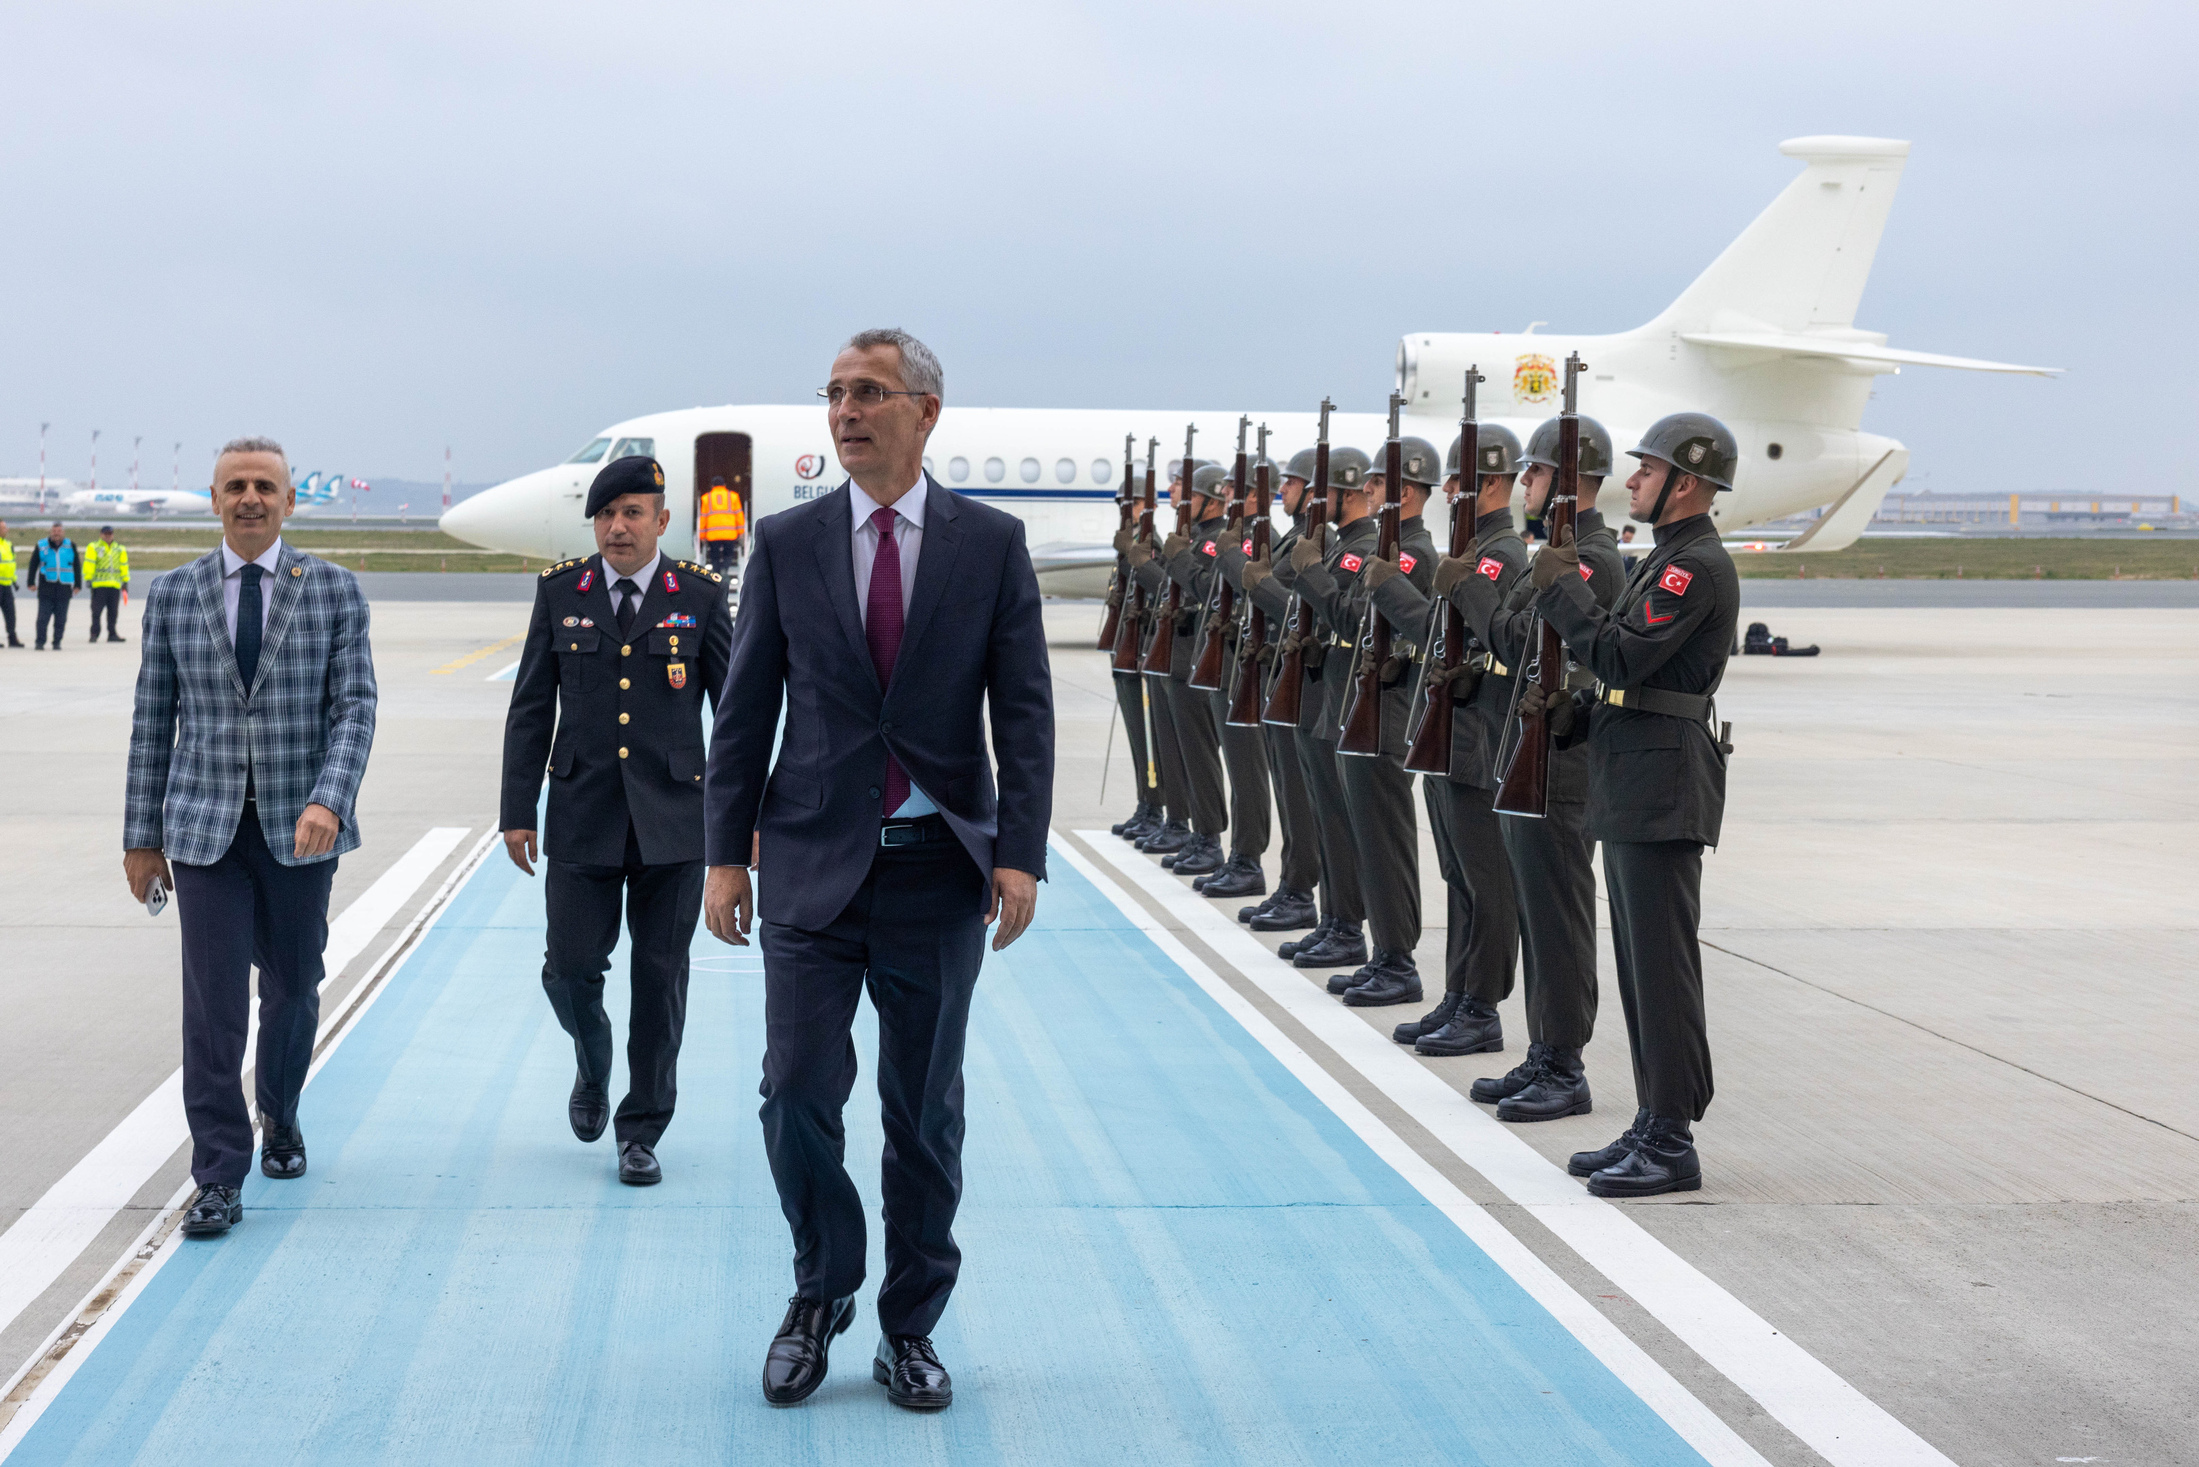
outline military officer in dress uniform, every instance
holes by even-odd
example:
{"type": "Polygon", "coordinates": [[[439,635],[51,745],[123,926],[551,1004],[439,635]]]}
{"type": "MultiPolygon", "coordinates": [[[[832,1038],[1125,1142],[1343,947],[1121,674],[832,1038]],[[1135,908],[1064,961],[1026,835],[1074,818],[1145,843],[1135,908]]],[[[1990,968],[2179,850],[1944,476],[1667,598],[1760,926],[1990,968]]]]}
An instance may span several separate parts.
{"type": "MultiPolygon", "coordinates": [[[[1505,817],[1498,821],[1517,896],[1526,976],[1529,1047],[1523,1063],[1504,1076],[1476,1079],[1470,1093],[1508,1122],[1546,1120],[1590,1112],[1592,1101],[1581,1057],[1593,1031],[1598,1002],[1592,837],[1588,832],[1588,750],[1578,746],[1553,750],[1545,819],[1505,817]]],[[[1440,578],[1490,650],[1492,699],[1500,721],[1507,715],[1515,685],[1510,670],[1530,657],[1529,639],[1535,632],[1534,585],[1515,571],[1493,580],[1461,567],[1440,578]]],[[[1613,460],[1610,434],[1598,421],[1584,415],[1579,418],[1580,475],[1573,544],[1592,599],[1606,609],[1617,600],[1627,572],[1613,533],[1595,505],[1613,460]]],[[[1553,417],[1537,427],[1521,460],[1524,510],[1540,519],[1556,481],[1560,421],[1553,417]]],[[[1593,685],[1593,674],[1573,665],[1567,679],[1576,690],[1593,685]]]]}
{"type": "Polygon", "coordinates": [[[585,1143],[599,1138],[608,1122],[613,1033],[601,997],[624,903],[632,940],[628,1091],[615,1113],[621,1182],[652,1186],[663,1176],[654,1151],[672,1115],[686,1002],[689,945],[700,913],[704,879],[704,697],[714,703],[727,671],[732,629],[722,577],[704,566],[664,557],[657,545],[669,522],[661,467],[650,457],[616,459],[597,474],[585,502],[600,554],[553,565],[542,573],[507,719],[500,823],[512,861],[531,875],[538,854],[545,864],[548,937],[542,983],[560,1023],[574,1041],[578,1072],[567,1110],[574,1133],[585,1143]],[[546,767],[550,777],[548,824],[538,850],[537,809],[546,767]]]}
{"type": "MultiPolygon", "coordinates": [[[[1276,815],[1282,834],[1280,879],[1274,893],[1261,903],[1239,909],[1238,920],[1258,931],[1294,931],[1316,926],[1323,914],[1314,894],[1322,886],[1319,829],[1299,755],[1296,729],[1263,722],[1260,729],[1276,815]]],[[[1265,614],[1265,645],[1253,652],[1262,662],[1260,700],[1263,711],[1280,669],[1282,639],[1287,635],[1290,596],[1278,566],[1286,563],[1302,532],[1303,516],[1316,463],[1315,450],[1306,449],[1293,456],[1282,470],[1275,494],[1292,523],[1261,560],[1252,560],[1250,534],[1236,546],[1224,546],[1223,573],[1232,574],[1239,590],[1265,614]]]]}
{"type": "MultiPolygon", "coordinates": [[[[1532,570],[1536,609],[1557,628],[1574,658],[1598,679],[1597,686],[1549,706],[1555,739],[1587,743],[1589,763],[1588,835],[1602,840],[1619,988],[1627,1022],[1639,1107],[1634,1124],[1611,1146],[1573,1155],[1568,1166],[1598,1196],[1640,1196],[1700,1188],[1700,1168],[1690,1128],[1704,1114],[1713,1092],[1698,936],[1702,850],[1719,839],[1729,744],[1713,703],[1738,622],[1738,576],[1710,515],[1716,492],[1731,488],[1738,442],[1722,423],[1702,413],[1679,413],[1654,423],[1631,454],[1641,462],[1628,481],[1631,517],[1655,526],[1656,541],[1609,609],[1598,604],[1575,544],[1553,545],[1539,554],[1532,570]]],[[[1531,714],[1542,705],[1539,688],[1528,688],[1522,702],[1531,714]]]]}

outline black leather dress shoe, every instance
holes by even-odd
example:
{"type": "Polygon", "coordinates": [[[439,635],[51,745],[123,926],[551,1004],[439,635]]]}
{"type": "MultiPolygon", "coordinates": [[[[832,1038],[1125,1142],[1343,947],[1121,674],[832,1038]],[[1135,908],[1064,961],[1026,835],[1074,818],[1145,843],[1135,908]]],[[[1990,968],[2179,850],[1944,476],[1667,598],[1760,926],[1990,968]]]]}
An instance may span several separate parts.
{"type": "Polygon", "coordinates": [[[905,1409],[934,1412],[952,1404],[951,1378],[939,1361],[928,1336],[895,1335],[882,1337],[874,1356],[872,1377],[885,1387],[890,1402],[905,1409]]]}
{"type": "Polygon", "coordinates": [[[1304,938],[1287,940],[1278,945],[1277,955],[1285,961],[1293,960],[1298,952],[1314,948],[1336,930],[1337,926],[1334,916],[1318,917],[1315,927],[1304,938]]]}
{"type": "Polygon", "coordinates": [[[1678,1191],[1693,1191],[1701,1189],[1700,1164],[1687,1123],[1676,1119],[1652,1115],[1639,1125],[1636,1145],[1628,1155],[1617,1162],[1592,1174],[1587,1181],[1590,1194],[1602,1197],[1643,1197],[1678,1191]]]}
{"type": "Polygon", "coordinates": [[[282,1127],[269,1125],[263,1133],[261,1170],[268,1178],[284,1180],[302,1177],[308,1168],[305,1146],[300,1129],[294,1126],[282,1127]]]}
{"type": "Polygon", "coordinates": [[[621,1148],[619,1162],[619,1181],[632,1186],[652,1186],[662,1181],[661,1167],[650,1144],[637,1140],[627,1141],[621,1148]]]}
{"type": "Polygon", "coordinates": [[[1643,1126],[1653,1118],[1645,1107],[1637,1110],[1633,1123],[1613,1143],[1597,1150],[1574,1153],[1569,1160],[1567,1170],[1573,1176],[1586,1178],[1621,1161],[1634,1150],[1639,1141],[1643,1126]]]}
{"type": "Polygon", "coordinates": [[[1261,895],[1267,891],[1266,875],[1257,860],[1241,855],[1233,857],[1218,871],[1195,882],[1194,886],[1209,898],[1229,898],[1261,895]]]}
{"type": "Polygon", "coordinates": [[[1461,1000],[1448,1025],[1420,1038],[1415,1045],[1416,1053],[1436,1057],[1446,1057],[1485,1052],[1501,1052],[1503,1048],[1501,1020],[1497,1010],[1490,1004],[1463,994],[1461,1000]]]}
{"type": "Polygon", "coordinates": [[[1136,842],[1136,849],[1146,853],[1166,855],[1180,851],[1191,842],[1194,837],[1186,824],[1180,821],[1171,820],[1149,835],[1136,842]]]}
{"type": "Polygon", "coordinates": [[[1301,969],[1344,967],[1356,968],[1366,963],[1368,956],[1364,935],[1358,925],[1339,922],[1327,937],[1311,948],[1300,947],[1292,959],[1294,966],[1301,969]]]}
{"type": "Polygon", "coordinates": [[[1471,1084],[1469,1093],[1472,1100],[1485,1104],[1495,1104],[1524,1090],[1534,1079],[1548,1047],[1539,1041],[1531,1041],[1523,1061],[1502,1076],[1477,1078],[1471,1084]]]}
{"type": "Polygon", "coordinates": [[[1368,969],[1368,977],[1360,984],[1347,990],[1341,997],[1345,1005],[1356,1007],[1388,1006],[1405,1003],[1419,1003],[1423,997],[1423,982],[1408,952],[1377,952],[1368,969]]]}
{"type": "Polygon", "coordinates": [[[788,1312],[768,1350],[762,1378],[764,1399],[776,1406],[791,1406],[811,1395],[827,1376],[830,1341],[850,1328],[856,1311],[853,1294],[831,1301],[795,1297],[790,1299],[788,1312]]]}
{"type": "Polygon", "coordinates": [[[1254,931],[1283,931],[1298,930],[1314,926],[1320,921],[1318,906],[1313,894],[1282,885],[1264,905],[1265,911],[1257,910],[1249,917],[1239,916],[1254,931]]]}
{"type": "Polygon", "coordinates": [[[576,1136],[583,1142],[593,1142],[602,1135],[609,1121],[610,1110],[605,1087],[599,1084],[591,1084],[583,1078],[577,1078],[569,1099],[569,1121],[576,1136]]]}
{"type": "Polygon", "coordinates": [[[1172,864],[1164,861],[1178,876],[1196,876],[1218,871],[1224,863],[1225,858],[1219,839],[1201,835],[1176,855],[1172,864]]]}
{"type": "Polygon", "coordinates": [[[1534,1122],[1592,1113],[1592,1100],[1579,1048],[1545,1047],[1542,1062],[1530,1082],[1517,1093],[1498,1102],[1496,1113],[1499,1120],[1510,1122],[1534,1122]]]}
{"type": "Polygon", "coordinates": [[[1464,996],[1462,993],[1447,991],[1435,1007],[1419,1019],[1399,1024],[1393,1030],[1393,1041],[1402,1044],[1412,1044],[1425,1035],[1439,1030],[1448,1023],[1464,996]]]}
{"type": "Polygon", "coordinates": [[[211,1237],[223,1235],[242,1219],[243,1211],[238,1188],[216,1185],[205,1185],[200,1187],[187,1208],[178,1230],[188,1237],[211,1237]]]}

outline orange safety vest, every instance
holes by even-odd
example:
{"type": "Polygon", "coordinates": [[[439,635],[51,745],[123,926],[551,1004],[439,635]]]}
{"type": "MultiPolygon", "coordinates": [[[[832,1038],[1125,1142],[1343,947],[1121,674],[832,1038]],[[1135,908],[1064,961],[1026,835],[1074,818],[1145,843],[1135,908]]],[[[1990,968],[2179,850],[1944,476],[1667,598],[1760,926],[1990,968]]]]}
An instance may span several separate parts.
{"type": "Polygon", "coordinates": [[[701,537],[707,541],[736,540],[745,532],[745,517],[740,496],[728,488],[713,488],[704,494],[701,522],[701,537]]]}

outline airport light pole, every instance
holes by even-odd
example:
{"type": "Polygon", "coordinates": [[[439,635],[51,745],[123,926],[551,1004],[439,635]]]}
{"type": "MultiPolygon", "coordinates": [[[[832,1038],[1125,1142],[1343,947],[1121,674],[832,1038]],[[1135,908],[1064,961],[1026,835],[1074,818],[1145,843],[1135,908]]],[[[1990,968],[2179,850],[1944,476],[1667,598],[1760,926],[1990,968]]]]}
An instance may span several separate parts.
{"type": "Polygon", "coordinates": [[[97,487],[97,444],[102,431],[94,428],[91,432],[91,452],[89,489],[95,492],[97,487]]]}
{"type": "Polygon", "coordinates": [[[140,447],[142,443],[142,435],[133,436],[133,455],[131,477],[131,491],[134,495],[139,488],[140,447]]]}
{"type": "Polygon", "coordinates": [[[445,459],[445,469],[442,494],[441,507],[444,513],[448,513],[451,503],[451,448],[446,444],[445,459]]]}
{"type": "Polygon", "coordinates": [[[40,467],[39,490],[39,502],[41,514],[44,511],[46,494],[46,436],[51,423],[42,421],[40,427],[40,438],[39,461],[40,467]]]}
{"type": "Polygon", "coordinates": [[[181,441],[177,441],[174,445],[173,477],[172,492],[180,494],[180,457],[181,441]]]}

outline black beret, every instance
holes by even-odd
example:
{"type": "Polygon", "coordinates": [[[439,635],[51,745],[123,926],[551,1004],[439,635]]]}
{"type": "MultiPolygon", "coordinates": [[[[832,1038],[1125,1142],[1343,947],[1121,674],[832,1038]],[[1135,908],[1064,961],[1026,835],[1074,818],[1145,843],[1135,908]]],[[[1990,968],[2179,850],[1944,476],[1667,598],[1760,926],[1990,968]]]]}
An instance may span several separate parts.
{"type": "Polygon", "coordinates": [[[621,496],[628,494],[664,494],[665,482],[662,468],[653,457],[631,455],[614,460],[599,471],[592,483],[585,502],[584,518],[591,519],[602,509],[621,496]]]}

